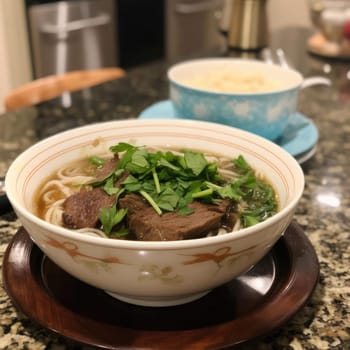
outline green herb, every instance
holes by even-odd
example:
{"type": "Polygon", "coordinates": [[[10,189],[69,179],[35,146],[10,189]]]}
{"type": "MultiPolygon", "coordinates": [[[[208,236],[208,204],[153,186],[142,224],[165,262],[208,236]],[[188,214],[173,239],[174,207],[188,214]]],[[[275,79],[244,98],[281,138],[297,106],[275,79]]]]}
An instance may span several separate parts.
{"type": "Polygon", "coordinates": [[[205,182],[208,187],[213,189],[221,198],[226,199],[230,199],[234,201],[238,201],[242,198],[241,197],[237,192],[236,185],[232,182],[226,185],[222,186],[217,185],[209,182],[205,182]]]}
{"type": "Polygon", "coordinates": [[[238,173],[245,173],[251,170],[251,168],[242,155],[240,155],[235,159],[233,160],[233,164],[234,164],[238,173]]]}
{"type": "Polygon", "coordinates": [[[140,193],[149,203],[160,216],[162,213],[162,211],[154,199],[146,192],[142,190],[141,189],[140,193]]]}
{"type": "Polygon", "coordinates": [[[252,169],[241,155],[233,161],[236,172],[242,175],[239,179],[233,182],[234,187],[237,192],[242,198],[243,201],[247,204],[247,208],[241,212],[241,221],[244,227],[248,227],[265,220],[273,215],[277,212],[278,206],[274,190],[269,184],[262,181],[256,177],[252,169]]]}
{"type": "MultiPolygon", "coordinates": [[[[226,183],[220,175],[217,162],[208,162],[202,153],[185,150],[180,155],[167,151],[148,152],[145,147],[138,147],[125,143],[119,143],[109,148],[113,152],[120,152],[117,170],[110,174],[104,179],[98,182],[109,195],[116,195],[116,202],[121,194],[135,193],[141,195],[152,207],[160,215],[168,211],[176,211],[181,215],[189,215],[194,212],[189,206],[195,199],[208,203],[216,203],[223,199],[229,199],[234,203],[241,202],[244,209],[239,213],[243,227],[251,226],[273,215],[277,210],[277,201],[272,187],[256,177],[254,172],[242,155],[232,161],[232,167],[239,176],[226,183]],[[120,189],[115,187],[115,181],[127,171],[128,175],[119,185],[120,189]]],[[[100,218],[105,231],[110,235],[113,228],[126,213],[113,207],[109,209],[104,208],[101,212],[100,218]]]]}
{"type": "Polygon", "coordinates": [[[119,189],[115,187],[114,186],[114,177],[112,176],[108,178],[107,178],[103,188],[106,193],[110,195],[114,195],[114,194],[118,193],[119,189]]]}
{"type": "Polygon", "coordinates": [[[161,189],[160,188],[160,184],[158,175],[154,167],[152,170],[153,179],[155,184],[155,185],[157,193],[160,193],[161,189]]]}
{"type": "Polygon", "coordinates": [[[196,199],[205,197],[210,196],[214,193],[213,189],[209,188],[210,189],[207,189],[200,191],[192,193],[192,198],[196,199]]]}
{"type": "Polygon", "coordinates": [[[116,153],[122,152],[130,150],[132,150],[136,149],[136,147],[127,143],[126,143],[121,142],[116,145],[111,146],[110,148],[111,152],[116,153]]]}
{"type": "Polygon", "coordinates": [[[102,167],[105,163],[105,160],[102,158],[97,156],[93,156],[89,158],[89,162],[94,165],[98,167],[102,167]]]}
{"type": "Polygon", "coordinates": [[[127,209],[122,209],[118,210],[116,209],[116,205],[115,205],[110,208],[101,208],[99,214],[99,218],[102,224],[104,232],[108,235],[110,234],[114,226],[115,226],[121,222],[127,213],[127,209]]]}
{"type": "Polygon", "coordinates": [[[157,200],[158,206],[162,209],[168,211],[174,211],[177,207],[179,201],[179,197],[177,193],[171,188],[165,188],[158,197],[157,200]]]}
{"type": "Polygon", "coordinates": [[[200,175],[205,168],[208,164],[208,163],[203,154],[188,151],[184,151],[184,161],[185,159],[187,169],[190,169],[195,176],[200,175]]]}
{"type": "Polygon", "coordinates": [[[111,232],[109,235],[109,237],[114,238],[120,238],[124,236],[128,235],[129,231],[126,229],[122,229],[114,232],[111,232]]]}

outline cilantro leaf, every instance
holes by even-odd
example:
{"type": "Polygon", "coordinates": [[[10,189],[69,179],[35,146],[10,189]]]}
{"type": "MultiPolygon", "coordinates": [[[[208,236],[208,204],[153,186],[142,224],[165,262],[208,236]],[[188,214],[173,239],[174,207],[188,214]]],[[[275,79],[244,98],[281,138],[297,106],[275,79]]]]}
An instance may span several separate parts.
{"type": "Polygon", "coordinates": [[[115,231],[110,233],[109,236],[109,237],[114,238],[120,238],[124,236],[128,235],[129,231],[126,229],[120,229],[122,230],[115,231]]]}
{"type": "Polygon", "coordinates": [[[105,163],[105,159],[102,158],[97,156],[93,156],[89,158],[89,162],[94,165],[98,167],[102,167],[105,163]]]}
{"type": "Polygon", "coordinates": [[[118,188],[114,187],[114,177],[112,176],[110,177],[109,177],[105,183],[103,188],[106,193],[110,195],[115,195],[119,190],[118,188]]]}
{"type": "Polygon", "coordinates": [[[187,168],[191,170],[194,175],[197,176],[203,171],[208,164],[208,163],[203,154],[201,153],[197,153],[189,151],[185,151],[184,153],[184,157],[187,168]]]}
{"type": "Polygon", "coordinates": [[[173,211],[175,210],[177,206],[179,201],[179,197],[176,192],[172,189],[170,188],[166,188],[159,196],[157,202],[159,207],[164,210],[169,211],[173,211]]]}
{"type": "Polygon", "coordinates": [[[130,144],[121,142],[117,144],[110,147],[110,150],[115,153],[123,152],[125,151],[134,150],[136,147],[130,144]]]}
{"type": "Polygon", "coordinates": [[[121,208],[123,209],[118,210],[116,209],[116,205],[109,207],[101,208],[99,212],[99,218],[102,224],[104,232],[108,235],[112,230],[114,226],[121,222],[127,213],[127,209],[121,208]]]}

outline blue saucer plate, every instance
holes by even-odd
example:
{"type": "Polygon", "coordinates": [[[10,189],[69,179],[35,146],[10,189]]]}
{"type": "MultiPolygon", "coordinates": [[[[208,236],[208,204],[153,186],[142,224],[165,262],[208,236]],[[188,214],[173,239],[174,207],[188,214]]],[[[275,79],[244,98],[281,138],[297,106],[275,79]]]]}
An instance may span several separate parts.
{"type": "MultiPolygon", "coordinates": [[[[274,142],[283,148],[293,156],[298,159],[299,154],[304,156],[299,159],[305,161],[310,157],[305,157],[305,153],[311,156],[315,153],[310,151],[314,150],[318,140],[318,131],[316,125],[308,118],[299,112],[294,114],[287,126],[285,132],[274,142]]],[[[140,119],[168,119],[177,118],[172,102],[169,100],[165,100],[154,104],[144,110],[139,116],[140,119]]]]}

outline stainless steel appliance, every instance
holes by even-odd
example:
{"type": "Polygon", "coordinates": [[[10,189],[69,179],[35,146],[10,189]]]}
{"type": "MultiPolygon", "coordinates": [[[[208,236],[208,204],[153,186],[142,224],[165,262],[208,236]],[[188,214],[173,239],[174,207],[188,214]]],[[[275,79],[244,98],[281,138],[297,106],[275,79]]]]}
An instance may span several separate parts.
{"type": "Polygon", "coordinates": [[[33,65],[35,76],[39,77],[52,74],[61,74],[69,70],[97,68],[105,66],[114,66],[118,64],[118,57],[116,37],[115,16],[115,0],[82,0],[80,1],[63,1],[33,5],[28,7],[28,20],[30,31],[33,65]]]}
{"type": "Polygon", "coordinates": [[[258,50],[267,45],[268,35],[268,25],[266,9],[267,0],[234,0],[232,4],[232,14],[230,22],[230,27],[228,35],[228,43],[230,47],[246,50],[258,50]]]}
{"type": "Polygon", "coordinates": [[[166,27],[165,48],[166,58],[170,61],[174,61],[188,58],[192,56],[209,55],[221,54],[226,48],[226,39],[220,31],[220,22],[224,5],[224,0],[166,0],[165,15],[166,27]]]}

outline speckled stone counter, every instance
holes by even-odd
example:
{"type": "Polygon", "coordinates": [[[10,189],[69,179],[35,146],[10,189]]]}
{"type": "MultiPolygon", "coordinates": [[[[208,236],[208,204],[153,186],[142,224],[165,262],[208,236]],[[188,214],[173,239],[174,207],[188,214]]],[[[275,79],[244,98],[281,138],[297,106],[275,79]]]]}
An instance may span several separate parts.
{"type": "MultiPolygon", "coordinates": [[[[335,62],[317,59],[304,53],[303,60],[299,59],[300,69],[306,75],[321,74],[323,69],[330,71],[329,75],[333,80],[332,87],[316,86],[303,90],[300,95],[299,110],[314,121],[319,131],[319,140],[315,155],[302,165],[306,179],[305,191],[295,215],[296,221],[301,225],[314,247],[320,263],[320,279],[311,299],[288,323],[274,333],[242,348],[246,350],[288,349],[301,350],[332,349],[343,350],[350,349],[350,179],[350,82],[346,78],[346,73],[350,67],[349,62],[335,62]]],[[[127,78],[105,84],[72,94],[70,107],[63,109],[60,98],[40,105],[0,116],[1,123],[0,134],[0,176],[4,175],[8,165],[17,153],[39,139],[72,127],[98,121],[126,118],[135,118],[146,107],[157,101],[168,98],[168,91],[166,77],[166,65],[160,62],[155,62],[131,70],[127,78]]],[[[88,349],[88,346],[81,346],[37,325],[16,309],[0,284],[0,349],[88,349]]],[[[20,226],[13,211],[0,216],[0,256],[2,257],[9,242],[20,226]]]]}

